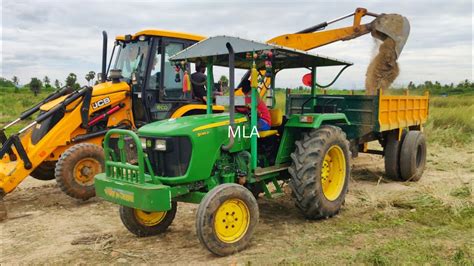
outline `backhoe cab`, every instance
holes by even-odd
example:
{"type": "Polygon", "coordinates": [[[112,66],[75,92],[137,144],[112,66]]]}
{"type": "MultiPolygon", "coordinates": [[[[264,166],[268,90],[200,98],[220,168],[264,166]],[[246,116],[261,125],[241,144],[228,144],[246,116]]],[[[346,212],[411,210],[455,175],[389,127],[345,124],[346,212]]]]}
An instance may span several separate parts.
{"type": "MultiPolygon", "coordinates": [[[[171,56],[199,41],[204,39],[204,37],[196,35],[163,31],[147,30],[132,35],[118,36],[116,42],[117,54],[110,78],[111,82],[125,82],[130,85],[133,104],[133,112],[137,128],[149,122],[166,118],[199,113],[204,113],[206,107],[201,100],[193,98],[189,84],[187,88],[183,87],[185,82],[184,71],[179,71],[175,63],[168,61],[171,56]],[[185,106],[190,103],[194,105],[185,106]],[[187,108],[178,109],[183,106],[187,108]]],[[[185,65],[188,76],[194,70],[190,65],[185,65]]]]}

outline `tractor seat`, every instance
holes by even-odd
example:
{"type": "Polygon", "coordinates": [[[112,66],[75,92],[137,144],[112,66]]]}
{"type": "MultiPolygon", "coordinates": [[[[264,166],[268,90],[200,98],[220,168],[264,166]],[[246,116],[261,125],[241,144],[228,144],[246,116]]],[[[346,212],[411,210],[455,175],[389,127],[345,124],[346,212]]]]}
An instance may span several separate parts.
{"type": "Polygon", "coordinates": [[[259,131],[258,133],[260,138],[263,138],[278,134],[278,131],[276,130],[267,130],[263,131],[259,131]]]}
{"type": "MultiPolygon", "coordinates": [[[[276,127],[281,126],[283,118],[283,115],[281,110],[279,109],[270,109],[269,112],[270,112],[271,120],[271,126],[272,128],[276,127]]],[[[268,130],[259,132],[260,139],[261,138],[263,138],[271,136],[278,134],[278,130],[277,130],[271,129],[273,130],[268,130]]]]}

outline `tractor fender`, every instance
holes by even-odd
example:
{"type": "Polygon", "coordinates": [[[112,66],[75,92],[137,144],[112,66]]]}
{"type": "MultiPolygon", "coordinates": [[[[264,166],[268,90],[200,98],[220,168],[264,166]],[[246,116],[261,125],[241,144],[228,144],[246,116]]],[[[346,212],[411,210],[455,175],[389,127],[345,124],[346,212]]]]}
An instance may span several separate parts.
{"type": "Polygon", "coordinates": [[[349,121],[344,113],[330,113],[326,114],[314,113],[308,113],[306,114],[296,114],[291,116],[288,121],[285,125],[285,127],[290,128],[318,128],[324,125],[336,125],[340,126],[341,124],[346,125],[350,125],[349,121]]]}
{"type": "MultiPolygon", "coordinates": [[[[200,114],[206,114],[207,105],[203,104],[189,104],[181,107],[174,111],[172,115],[171,114],[171,118],[178,118],[184,116],[200,114]]],[[[214,113],[219,113],[224,112],[224,106],[217,105],[213,105],[212,108],[214,113]]]]}

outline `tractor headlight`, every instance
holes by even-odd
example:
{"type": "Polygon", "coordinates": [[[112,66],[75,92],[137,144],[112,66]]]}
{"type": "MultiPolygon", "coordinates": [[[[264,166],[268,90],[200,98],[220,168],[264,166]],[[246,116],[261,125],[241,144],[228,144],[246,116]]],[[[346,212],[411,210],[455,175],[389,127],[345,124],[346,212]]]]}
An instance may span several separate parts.
{"type": "Polygon", "coordinates": [[[162,139],[156,139],[155,142],[154,146],[154,150],[161,151],[166,151],[166,140],[162,139]]]}
{"type": "Polygon", "coordinates": [[[141,145],[142,149],[146,149],[146,139],[144,138],[140,138],[141,145]]]}
{"type": "Polygon", "coordinates": [[[304,123],[313,123],[314,119],[314,117],[312,116],[300,116],[299,121],[299,122],[304,123]]]}
{"type": "Polygon", "coordinates": [[[144,149],[151,148],[152,146],[152,141],[151,139],[141,138],[140,139],[142,149],[144,149]]]}

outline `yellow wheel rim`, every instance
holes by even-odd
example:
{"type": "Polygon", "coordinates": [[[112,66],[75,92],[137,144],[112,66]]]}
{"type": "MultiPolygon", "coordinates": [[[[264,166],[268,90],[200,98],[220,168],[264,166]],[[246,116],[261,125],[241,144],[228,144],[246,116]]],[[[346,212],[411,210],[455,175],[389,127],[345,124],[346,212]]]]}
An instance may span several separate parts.
{"type": "Polygon", "coordinates": [[[321,172],[321,183],[324,195],[328,200],[333,201],[337,199],[341,193],[344,186],[345,181],[346,169],[346,162],[344,154],[341,148],[336,145],[332,145],[329,149],[326,154],[323,161],[321,172]]]}
{"type": "Polygon", "coordinates": [[[244,201],[237,199],[231,199],[224,202],[218,209],[216,213],[214,224],[215,231],[217,236],[222,242],[229,243],[233,243],[239,241],[246,233],[249,227],[250,221],[250,213],[248,208],[244,201]]]}
{"type": "Polygon", "coordinates": [[[136,209],[135,208],[134,212],[138,222],[145,226],[154,226],[158,224],[163,221],[165,217],[167,212],[166,211],[162,212],[148,212],[136,209]]]}
{"type": "Polygon", "coordinates": [[[100,162],[95,159],[91,158],[84,158],[77,163],[74,168],[74,177],[79,184],[87,186],[93,184],[93,182],[94,176],[102,172],[102,167],[100,163],[100,162]]]}

